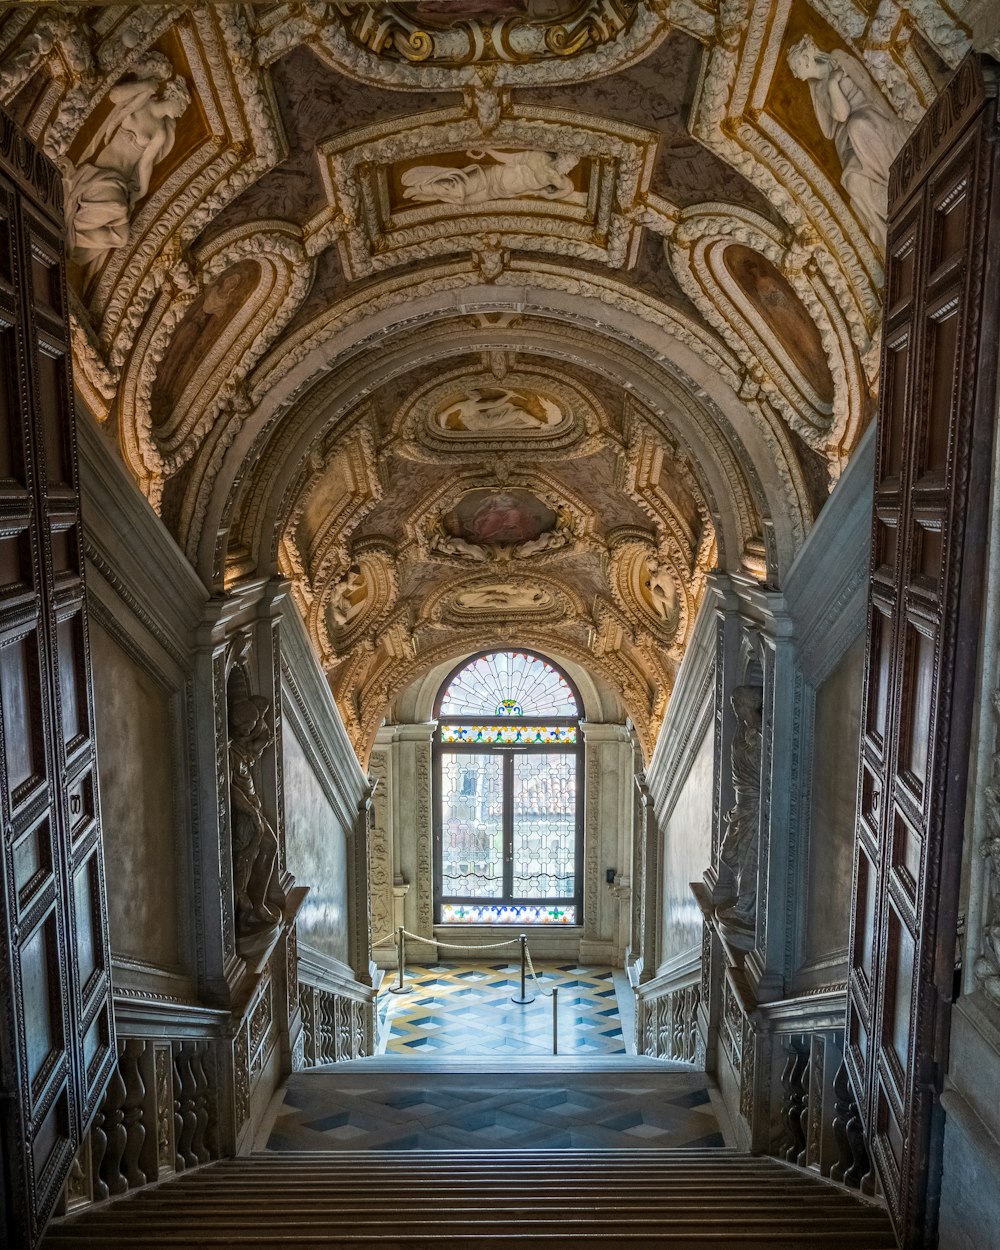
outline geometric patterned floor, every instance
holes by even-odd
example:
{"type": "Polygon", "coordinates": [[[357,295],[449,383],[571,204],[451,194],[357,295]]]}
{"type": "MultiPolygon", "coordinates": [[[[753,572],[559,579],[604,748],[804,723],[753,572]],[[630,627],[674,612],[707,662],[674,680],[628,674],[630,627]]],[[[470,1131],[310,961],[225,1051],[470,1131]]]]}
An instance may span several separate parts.
{"type": "Polygon", "coordinates": [[[394,1150],[638,1148],[703,1148],[725,1146],[708,1092],[708,1079],[703,1072],[651,1071],[576,1072],[500,1071],[490,1073],[365,1071],[363,1062],[292,1074],[266,1146],[269,1151],[328,1150],[394,1150]]]}
{"type": "Polygon", "coordinates": [[[410,992],[398,995],[388,992],[396,977],[388,971],[379,995],[379,1053],[444,1057],[456,1055],[551,1055],[553,1040],[552,998],[543,992],[558,986],[558,1046],[560,1055],[624,1055],[626,1050],[613,975],[611,969],[548,964],[535,966],[541,991],[528,976],[526,991],[536,999],[526,1006],[513,1003],[510,996],[520,993],[520,966],[518,962],[417,965],[407,969],[405,982],[410,992]]]}

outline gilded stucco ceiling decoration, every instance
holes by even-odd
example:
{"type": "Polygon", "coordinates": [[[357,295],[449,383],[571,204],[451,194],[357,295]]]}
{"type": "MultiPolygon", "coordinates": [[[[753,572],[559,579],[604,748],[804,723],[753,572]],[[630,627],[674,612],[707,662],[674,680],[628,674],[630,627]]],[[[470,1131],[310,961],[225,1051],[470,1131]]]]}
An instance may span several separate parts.
{"type": "Polygon", "coordinates": [[[556,362],[489,351],[460,359],[451,369],[417,371],[375,390],[345,420],[376,461],[368,498],[358,498],[351,512],[339,503],[335,526],[323,522],[344,495],[345,463],[314,450],[307,458],[282,521],[278,568],[289,577],[351,735],[363,755],[384,712],[386,699],[438,660],[442,647],[476,648],[497,637],[517,641],[529,627],[556,649],[577,648],[618,687],[645,740],[653,741],[717,548],[714,523],[693,467],[674,439],[658,437],[651,416],[631,397],[578,367],[575,377],[556,362]],[[630,553],[638,553],[638,566],[626,571],[630,553]]]}
{"type": "Polygon", "coordinates": [[[641,8],[636,0],[467,0],[413,0],[409,3],[383,3],[360,7],[346,3],[334,4],[333,10],[348,38],[359,47],[388,60],[414,64],[457,65],[503,61],[522,65],[562,57],[577,57],[627,35],[641,8]]]}
{"type": "Polygon", "coordinates": [[[391,430],[397,454],[419,460],[443,457],[456,461],[480,461],[486,449],[500,455],[525,454],[536,460],[588,454],[598,447],[600,430],[607,431],[609,420],[596,398],[564,371],[514,361],[512,352],[486,351],[473,369],[461,368],[422,387],[402,405],[391,430]]]}
{"type": "Polygon", "coordinates": [[[263,54],[275,58],[293,42],[307,41],[344,74],[372,84],[412,90],[454,90],[471,84],[556,83],[604,75],[647,54],[670,31],[669,14],[694,33],[707,34],[711,28],[711,4],[702,0],[506,0],[393,0],[383,3],[344,2],[320,5],[277,5],[261,16],[263,54]]]}
{"type": "Polygon", "coordinates": [[[618,689],[649,750],[713,566],[778,586],[868,422],[877,381],[886,172],[893,153],[970,43],[951,6],[927,0],[471,0],[255,5],[10,5],[0,8],[0,101],[64,170],[71,262],[74,356],[79,394],[212,592],[245,578],[284,572],[362,756],[395,691],[449,657],[501,641],[548,648],[592,667],[618,689]]]}
{"type": "Polygon", "coordinates": [[[321,166],[330,204],[328,228],[336,233],[341,265],[348,280],[365,277],[388,268],[459,252],[498,254],[514,250],[547,252],[622,268],[634,263],[640,237],[637,209],[647,190],[656,148],[657,133],[559,109],[525,109],[505,97],[497,123],[486,128],[473,108],[445,109],[354,131],[320,145],[321,166]]]}

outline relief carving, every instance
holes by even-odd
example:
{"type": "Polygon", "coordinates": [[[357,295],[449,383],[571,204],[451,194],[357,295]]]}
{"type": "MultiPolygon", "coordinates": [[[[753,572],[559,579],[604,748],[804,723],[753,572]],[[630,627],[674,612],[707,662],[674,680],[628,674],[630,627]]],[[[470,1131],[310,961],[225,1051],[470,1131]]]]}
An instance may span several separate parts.
{"type": "Polygon", "coordinates": [[[153,52],[136,67],[136,78],[111,88],[112,111],[83,152],[67,187],[66,210],[71,257],[85,268],[88,275],[96,270],[112,250],[128,244],[130,217],[135,204],[147,194],[155,166],[168,155],[173,145],[177,122],[190,105],[190,92],[186,79],[176,74],[167,56],[153,52]]]}
{"type": "Polygon", "coordinates": [[[258,791],[257,776],[262,756],[275,742],[270,703],[264,697],[250,693],[248,675],[249,633],[237,639],[233,654],[233,669],[228,682],[228,705],[230,787],[237,950],[243,955],[278,927],[286,900],[277,879],[278,838],[258,791]]]}
{"type": "Polygon", "coordinates": [[[553,427],[565,420],[566,414],[554,400],[539,393],[514,391],[510,389],[477,387],[469,390],[465,395],[442,405],[434,417],[435,423],[443,430],[490,433],[522,429],[535,430],[541,427],[553,427]]]}
{"type": "Polygon", "coordinates": [[[841,182],[848,194],[852,207],[880,249],[884,251],[886,238],[888,181],[890,166],[905,137],[904,127],[892,112],[859,61],[840,50],[822,52],[811,36],[807,34],[787,52],[788,64],[795,77],[807,82],[816,116],[823,134],[834,142],[842,165],[841,182]]]}
{"type": "MultiPolygon", "coordinates": [[[[974,961],[974,973],[983,991],[992,1002],[1000,1004],[1000,750],[993,750],[991,776],[985,792],[985,808],[987,835],[981,844],[980,853],[987,865],[986,902],[980,956],[974,961]]],[[[1000,691],[994,691],[992,697],[995,721],[1000,721],[1000,691]]]]}
{"type": "Polygon", "coordinates": [[[401,175],[404,198],[419,203],[438,203],[471,206],[498,200],[537,197],[586,205],[588,197],[586,191],[578,191],[569,175],[580,162],[579,156],[569,153],[558,153],[535,150],[508,151],[491,148],[471,150],[465,153],[474,163],[461,167],[421,165],[404,170],[401,175]],[[488,157],[492,164],[483,163],[488,157]]]}
{"type": "Polygon", "coordinates": [[[736,898],[716,910],[724,931],[730,937],[754,936],[756,919],[760,805],[760,775],[762,756],[762,728],[763,690],[758,685],[744,685],[733,690],[731,702],[737,725],[732,747],[732,774],[735,802],[725,816],[726,828],[720,850],[720,860],[730,869],[735,882],[736,898]]]}

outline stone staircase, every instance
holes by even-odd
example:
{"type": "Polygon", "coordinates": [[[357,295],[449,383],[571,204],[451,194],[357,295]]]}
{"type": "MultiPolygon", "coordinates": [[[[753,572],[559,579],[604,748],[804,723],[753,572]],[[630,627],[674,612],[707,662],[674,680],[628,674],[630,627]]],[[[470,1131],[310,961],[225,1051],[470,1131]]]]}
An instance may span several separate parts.
{"type": "Polygon", "coordinates": [[[558,1250],[602,1244],[609,1250],[674,1250],[689,1247],[766,1247],[770,1250],[893,1250],[896,1244],[884,1211],[843,1189],[775,1160],[724,1150],[569,1150],[563,1151],[496,1150],[480,1151],[363,1151],[272,1153],[221,1161],[53,1224],[43,1244],[44,1250],[241,1247],[269,1250],[326,1247],[356,1250],[558,1250]]]}

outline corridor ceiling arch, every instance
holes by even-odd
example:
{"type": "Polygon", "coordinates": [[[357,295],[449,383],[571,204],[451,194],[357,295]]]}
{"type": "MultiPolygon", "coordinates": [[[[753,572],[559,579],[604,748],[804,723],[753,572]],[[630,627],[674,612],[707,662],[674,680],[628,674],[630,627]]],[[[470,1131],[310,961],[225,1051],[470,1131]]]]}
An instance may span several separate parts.
{"type": "Polygon", "coordinates": [[[64,172],[71,240],[75,354],[80,392],[140,487],[214,594],[275,573],[284,576],[361,754],[395,692],[454,652],[521,636],[593,664],[621,693],[649,750],[713,567],[778,587],[870,419],[877,372],[885,163],[964,51],[964,33],[941,12],[909,14],[888,51],[877,27],[825,3],[739,0],[722,8],[658,0],[583,0],[546,9],[465,6],[457,18],[419,4],[76,7],[75,13],[9,10],[0,19],[1,99],[64,172]],[[452,388],[415,421],[401,414],[440,374],[452,388]],[[852,84],[847,117],[829,109],[823,85],[834,71],[852,84]],[[140,160],[126,141],[136,127],[150,137],[140,160]],[[867,124],[872,142],[851,144],[867,124]]]}

